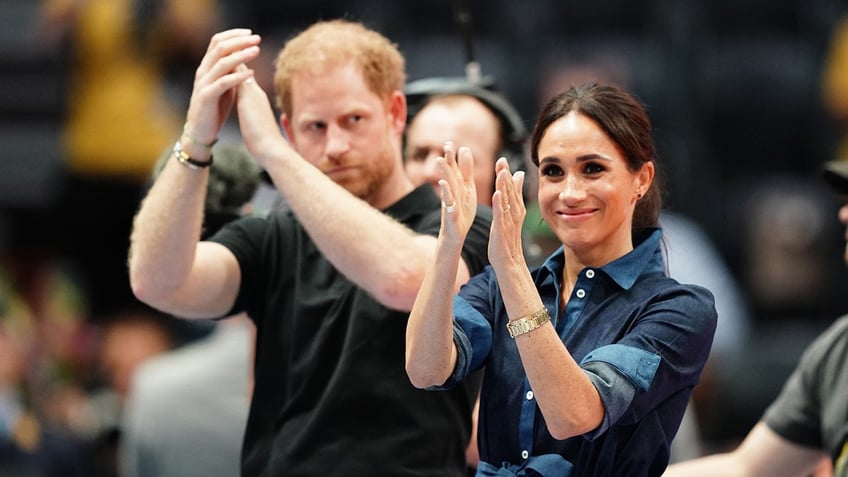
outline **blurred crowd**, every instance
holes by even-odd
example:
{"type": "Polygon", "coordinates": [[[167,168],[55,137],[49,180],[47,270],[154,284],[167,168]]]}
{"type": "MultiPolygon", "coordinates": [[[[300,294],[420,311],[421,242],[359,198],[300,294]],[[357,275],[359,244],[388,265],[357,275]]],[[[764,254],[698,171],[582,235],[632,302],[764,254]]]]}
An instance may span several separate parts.
{"type": "MultiPolygon", "coordinates": [[[[196,64],[215,30],[244,25],[265,37],[263,55],[256,63],[257,79],[268,91],[275,46],[314,20],[341,17],[363,21],[396,42],[407,59],[408,79],[463,75],[470,59],[476,60],[530,126],[540,104],[565,87],[588,80],[609,81],[625,87],[646,103],[652,118],[669,196],[669,209],[703,231],[717,253],[704,259],[727,267],[740,312],[718,318],[735,324],[696,392],[698,433],[704,452],[728,448],[747,432],[778,392],[804,347],[835,318],[848,311],[848,272],[839,260],[844,244],[834,217],[840,204],[817,178],[819,164],[846,154],[848,123],[848,16],[848,8],[835,0],[638,0],[535,0],[520,2],[493,0],[413,2],[316,0],[239,2],[232,0],[6,0],[0,10],[0,170],[0,475],[117,476],[122,406],[138,366],[147,359],[205,338],[217,324],[184,322],[139,304],[131,294],[125,269],[131,221],[160,156],[180,133],[196,64]],[[464,43],[458,24],[472,27],[474,59],[464,43]]],[[[530,229],[527,236],[544,250],[545,231],[530,229]]]]}

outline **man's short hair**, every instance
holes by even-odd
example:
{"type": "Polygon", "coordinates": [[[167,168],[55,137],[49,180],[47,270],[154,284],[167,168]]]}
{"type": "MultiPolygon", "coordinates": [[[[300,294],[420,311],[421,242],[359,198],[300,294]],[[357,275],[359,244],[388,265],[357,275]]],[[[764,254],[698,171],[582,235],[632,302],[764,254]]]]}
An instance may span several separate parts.
{"type": "Polygon", "coordinates": [[[320,72],[326,68],[353,62],[361,71],[365,81],[371,91],[386,101],[394,91],[402,91],[406,80],[405,61],[397,46],[379,33],[366,27],[361,23],[338,19],[326,21],[317,22],[289,40],[278,54],[275,65],[274,82],[277,106],[287,115],[291,114],[291,82],[294,75],[301,72],[320,72]]]}

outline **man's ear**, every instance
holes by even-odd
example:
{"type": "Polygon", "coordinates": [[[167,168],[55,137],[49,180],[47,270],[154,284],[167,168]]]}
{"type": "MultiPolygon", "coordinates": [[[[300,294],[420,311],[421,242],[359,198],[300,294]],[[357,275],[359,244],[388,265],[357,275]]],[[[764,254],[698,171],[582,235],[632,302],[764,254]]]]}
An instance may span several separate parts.
{"type": "Polygon", "coordinates": [[[280,125],[286,136],[291,142],[293,138],[291,124],[287,117],[285,113],[280,114],[280,125]]]}
{"type": "Polygon", "coordinates": [[[403,132],[406,126],[407,114],[407,103],[405,94],[401,91],[395,90],[388,99],[388,111],[391,116],[392,125],[399,133],[403,132]]]}

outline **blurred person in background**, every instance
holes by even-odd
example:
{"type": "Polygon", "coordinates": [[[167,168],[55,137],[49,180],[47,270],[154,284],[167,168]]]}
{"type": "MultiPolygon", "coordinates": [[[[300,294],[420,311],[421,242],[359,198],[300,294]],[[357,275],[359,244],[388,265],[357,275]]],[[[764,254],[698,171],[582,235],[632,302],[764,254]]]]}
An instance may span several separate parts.
{"type": "Polygon", "coordinates": [[[53,281],[46,287],[52,290],[44,294],[51,298],[44,303],[53,311],[51,320],[37,321],[25,298],[17,294],[4,271],[0,268],[0,476],[87,477],[95,474],[88,436],[78,433],[64,412],[67,395],[84,396],[87,380],[85,370],[94,367],[94,342],[90,327],[80,326],[80,322],[73,319],[73,307],[64,302],[62,288],[65,282],[53,281]]]}
{"type": "MultiPolygon", "coordinates": [[[[848,375],[845,371],[848,366],[848,316],[842,316],[809,345],[778,396],[767,409],[739,446],[728,452],[711,455],[670,466],[665,475],[669,477],[728,476],[806,477],[811,475],[842,477],[848,476],[848,408],[845,397],[848,393],[848,375]]],[[[848,196],[848,160],[841,159],[826,163],[823,167],[823,178],[839,196],[848,196]]],[[[845,238],[848,239],[848,203],[838,211],[838,219],[846,228],[845,238]]],[[[848,245],[842,259],[848,264],[848,245]]]]}
{"type": "Polygon", "coordinates": [[[832,32],[823,65],[821,94],[824,106],[834,124],[836,132],[836,157],[848,157],[848,15],[844,15],[836,21],[832,32]]]}
{"type": "Polygon", "coordinates": [[[134,374],[143,363],[177,346],[177,335],[174,320],[167,316],[145,306],[138,306],[111,313],[101,326],[101,339],[99,349],[99,361],[102,380],[99,386],[92,390],[77,411],[88,413],[96,424],[89,431],[92,435],[92,447],[97,476],[119,476],[119,447],[123,439],[122,416],[134,374]]]}
{"type": "Polygon", "coordinates": [[[481,83],[476,83],[464,78],[426,78],[409,83],[405,89],[409,105],[409,123],[405,134],[404,165],[407,174],[415,185],[430,183],[438,193],[441,174],[436,159],[444,154],[443,144],[450,139],[457,147],[466,146],[474,152],[478,203],[490,207],[495,184],[495,161],[500,157],[507,157],[513,170],[525,170],[523,143],[526,138],[526,129],[519,114],[504,96],[481,83]]]}
{"type": "Polygon", "coordinates": [[[53,219],[44,222],[45,234],[57,242],[50,244],[70,263],[88,302],[90,317],[99,319],[134,301],[128,283],[125,259],[131,220],[155,160],[181,125],[180,114],[188,99],[174,85],[187,83],[185,63],[194,63],[204,50],[207,38],[220,27],[219,0],[43,0],[36,32],[40,43],[64,49],[69,57],[66,112],[62,136],[66,168],[63,187],[53,219]]]}

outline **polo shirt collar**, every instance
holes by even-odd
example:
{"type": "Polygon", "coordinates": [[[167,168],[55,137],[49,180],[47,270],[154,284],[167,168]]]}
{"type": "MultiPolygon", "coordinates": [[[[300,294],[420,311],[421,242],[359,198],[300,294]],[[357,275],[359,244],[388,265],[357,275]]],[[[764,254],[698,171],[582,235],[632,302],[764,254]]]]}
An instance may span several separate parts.
{"type": "Polygon", "coordinates": [[[410,218],[417,215],[424,215],[439,209],[440,205],[440,200],[433,190],[431,184],[425,183],[416,188],[393,204],[383,210],[384,213],[400,221],[404,222],[410,218]]]}

